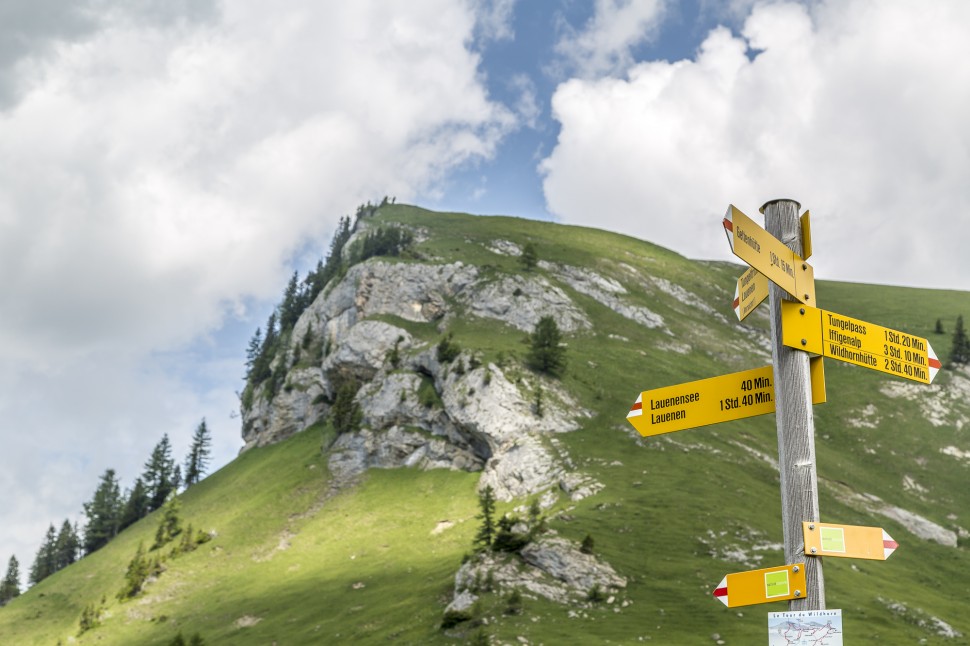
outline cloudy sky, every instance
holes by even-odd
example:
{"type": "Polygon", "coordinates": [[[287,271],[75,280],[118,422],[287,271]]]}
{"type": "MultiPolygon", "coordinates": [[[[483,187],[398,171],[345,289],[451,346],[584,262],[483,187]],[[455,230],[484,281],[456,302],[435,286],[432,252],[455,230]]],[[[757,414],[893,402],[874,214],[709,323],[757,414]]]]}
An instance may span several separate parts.
{"type": "Polygon", "coordinates": [[[215,467],[229,461],[241,445],[236,411],[246,342],[274,305],[293,269],[305,270],[322,255],[337,218],[385,195],[436,209],[509,214],[608,228],[652,241],[694,258],[731,260],[719,220],[730,202],[753,217],[766,199],[790,196],[812,210],[817,278],[965,290],[970,267],[970,83],[970,4],[964,0],[787,2],[691,0],[357,0],[353,2],[217,0],[0,0],[0,517],[0,564],[15,553],[26,573],[48,524],[77,519],[104,469],[113,467],[130,487],[155,443],[168,432],[181,460],[194,427],[204,416],[214,434],[215,467]]]}

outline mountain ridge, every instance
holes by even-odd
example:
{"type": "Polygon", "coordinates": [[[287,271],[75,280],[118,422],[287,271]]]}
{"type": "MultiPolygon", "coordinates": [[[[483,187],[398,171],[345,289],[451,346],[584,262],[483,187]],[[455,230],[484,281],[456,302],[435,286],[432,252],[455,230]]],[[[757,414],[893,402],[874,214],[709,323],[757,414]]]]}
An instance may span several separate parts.
{"type": "MultiPolygon", "coordinates": [[[[370,258],[350,266],[302,312],[278,361],[287,368],[272,399],[255,392],[243,427],[248,449],[234,462],[184,494],[185,517],[217,534],[203,552],[178,558],[136,601],[107,604],[110,617],[76,643],[168,643],[176,629],[197,630],[211,643],[379,643],[456,643],[482,632],[496,643],[575,643],[579,641],[711,643],[713,633],[727,643],[747,643],[765,636],[762,608],[727,614],[709,595],[724,573],[782,562],[773,415],[643,439],[622,419],[639,391],[771,363],[763,309],[740,325],[729,310],[739,264],[692,261],[648,243],[610,233],[514,218],[439,214],[404,205],[385,205],[365,217],[346,250],[376,227],[407,227],[414,235],[413,256],[370,258]],[[595,558],[624,579],[607,600],[589,601],[579,586],[559,601],[544,596],[513,577],[496,574],[496,589],[472,592],[468,620],[442,631],[445,609],[491,571],[519,570],[525,558],[497,553],[460,563],[472,548],[478,492],[487,483],[501,491],[499,510],[526,518],[529,503],[539,502],[551,531],[534,545],[561,544],[565,554],[590,534],[596,539],[595,558]],[[558,316],[567,342],[568,367],[561,379],[535,374],[525,364],[529,327],[546,311],[558,316]],[[336,401],[338,374],[360,380],[361,429],[338,434],[328,420],[336,401]],[[525,596],[523,614],[504,614],[505,598],[515,588],[525,596]],[[528,271],[519,258],[525,243],[535,244],[540,262],[528,271]],[[438,346],[447,339],[458,349],[449,362],[438,358],[438,346]],[[312,589],[327,611],[297,596],[312,589]],[[195,588],[225,595],[225,599],[201,598],[195,588]],[[333,334],[306,342],[307,330],[333,334]]],[[[949,594],[970,588],[960,583],[936,590],[969,563],[964,549],[967,495],[960,487],[970,447],[960,434],[968,417],[966,370],[944,371],[933,386],[916,389],[902,381],[828,361],[829,403],[816,407],[822,515],[827,522],[885,525],[902,546],[886,564],[825,562],[830,607],[844,607],[847,634],[952,644],[970,629],[949,594]]],[[[0,636],[10,633],[25,643],[52,643],[73,636],[81,606],[118,583],[139,536],[151,535],[158,518],[151,515],[99,551],[50,578],[0,612],[0,636]],[[42,617],[51,630],[25,630],[42,617]]],[[[930,330],[937,317],[949,323],[970,303],[967,293],[865,286],[819,281],[817,299],[827,307],[932,339],[944,363],[947,349],[930,330]]]]}

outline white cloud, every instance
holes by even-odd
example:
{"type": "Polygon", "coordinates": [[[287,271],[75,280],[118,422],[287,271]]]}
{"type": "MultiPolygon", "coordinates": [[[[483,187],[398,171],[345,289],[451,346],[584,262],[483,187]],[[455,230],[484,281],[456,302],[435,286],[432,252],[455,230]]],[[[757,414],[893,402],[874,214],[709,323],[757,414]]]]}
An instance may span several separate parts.
{"type": "Polygon", "coordinates": [[[515,37],[514,29],[512,25],[515,7],[517,0],[475,0],[478,14],[478,29],[481,37],[487,40],[509,40],[515,37]]]}
{"type": "Polygon", "coordinates": [[[695,257],[730,258],[718,221],[730,202],[754,216],[761,203],[778,196],[797,199],[813,213],[816,277],[965,289],[970,263],[964,242],[970,235],[970,197],[965,184],[970,172],[970,120],[970,68],[962,63],[970,56],[970,5],[958,0],[920,4],[855,0],[814,5],[783,3],[755,6],[739,37],[722,28],[711,31],[693,60],[645,62],[631,68],[626,79],[571,80],[560,85],[553,97],[553,111],[562,128],[556,149],[541,164],[548,207],[567,222],[595,225],[629,233],[695,257]]]}
{"type": "Polygon", "coordinates": [[[568,29],[556,45],[556,51],[568,60],[581,76],[588,77],[604,73],[620,73],[632,62],[631,49],[654,35],[663,14],[665,0],[596,0],[594,13],[582,30],[568,29]]]}
{"type": "MultiPolygon", "coordinates": [[[[321,250],[338,217],[364,201],[391,194],[403,202],[434,191],[438,179],[464,161],[489,157],[516,120],[511,111],[489,100],[481,80],[478,55],[468,49],[477,21],[471,4],[440,0],[413,0],[392,10],[377,0],[333,3],[293,0],[272,6],[237,0],[201,17],[171,15],[196,5],[142,2],[132,10],[98,4],[103,12],[90,22],[48,25],[23,20],[44,43],[29,43],[0,57],[0,81],[7,92],[0,104],[0,332],[1,484],[8,500],[0,519],[0,554],[10,548],[27,562],[48,523],[76,513],[105,468],[139,465],[163,432],[189,434],[203,414],[224,416],[235,403],[232,391],[242,371],[241,358],[195,366],[215,374],[203,376],[154,363],[167,352],[194,362],[187,345],[221,326],[255,300],[275,299],[290,270],[286,263],[315,239],[321,250]]],[[[230,455],[238,444],[238,426],[210,419],[227,436],[220,455],[230,455]]],[[[494,2],[493,13],[510,10],[511,2],[494,2]]]]}

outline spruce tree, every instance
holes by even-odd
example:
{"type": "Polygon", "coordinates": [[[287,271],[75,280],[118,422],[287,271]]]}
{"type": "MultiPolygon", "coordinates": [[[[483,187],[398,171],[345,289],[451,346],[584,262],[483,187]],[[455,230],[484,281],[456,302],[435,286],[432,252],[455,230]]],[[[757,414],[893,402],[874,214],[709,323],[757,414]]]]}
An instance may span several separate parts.
{"type": "Polygon", "coordinates": [[[148,512],[161,508],[171,493],[177,489],[178,482],[176,465],[171,453],[171,447],[168,435],[164,433],[163,437],[155,447],[149,459],[144,466],[144,471],[141,477],[145,485],[148,495],[148,512]]]}
{"type": "Polygon", "coordinates": [[[162,515],[155,536],[155,541],[151,549],[157,549],[162,547],[175,538],[178,534],[182,532],[181,521],[179,514],[181,508],[181,504],[178,497],[174,496],[165,503],[162,509],[162,515]]]}
{"type": "Polygon", "coordinates": [[[103,475],[91,501],[83,504],[85,514],[88,519],[84,529],[83,548],[85,554],[90,554],[104,545],[118,533],[120,525],[120,517],[123,503],[117,478],[113,469],[107,469],[103,475]]]}
{"type": "Polygon", "coordinates": [[[136,480],[132,488],[127,494],[120,518],[119,531],[133,524],[149,514],[149,496],[143,480],[139,476],[136,480]]]}
{"type": "Polygon", "coordinates": [[[294,271],[284,292],[283,299],[279,307],[279,321],[281,330],[285,331],[290,330],[294,327],[302,311],[302,301],[299,289],[298,273],[294,271]]]}
{"type": "Polygon", "coordinates": [[[77,561],[80,551],[80,541],[73,525],[66,519],[62,525],[55,542],[54,553],[55,570],[60,570],[77,561]]]}
{"type": "Polygon", "coordinates": [[[152,564],[145,554],[144,545],[141,541],[134,556],[128,565],[125,576],[125,582],[122,588],[116,596],[120,600],[124,600],[135,596],[141,591],[142,587],[152,571],[152,564]]]}
{"type": "Polygon", "coordinates": [[[190,449],[185,462],[184,471],[185,489],[201,480],[205,473],[208,466],[210,454],[211,437],[204,417],[194,433],[190,449]]]}
{"type": "Polygon", "coordinates": [[[56,539],[56,531],[54,525],[50,524],[44,540],[37,554],[30,573],[30,583],[37,584],[52,574],[56,571],[55,551],[56,539]]]}
{"type": "Polygon", "coordinates": [[[338,434],[347,433],[358,429],[362,419],[362,413],[359,405],[355,400],[359,387],[357,381],[352,377],[343,377],[337,386],[335,399],[330,412],[331,423],[338,434]]]}
{"type": "Polygon", "coordinates": [[[0,581],[0,606],[5,605],[12,599],[20,595],[20,582],[19,563],[15,556],[11,556],[8,565],[6,573],[2,581],[0,581]]]}
{"type": "Polygon", "coordinates": [[[474,542],[475,546],[481,549],[489,549],[492,545],[496,530],[494,519],[495,507],[495,502],[494,491],[491,485],[487,485],[479,494],[479,505],[481,512],[476,518],[480,519],[482,523],[475,537],[474,542]]]}
{"type": "Polygon", "coordinates": [[[962,314],[957,319],[953,337],[953,344],[951,354],[951,362],[962,364],[970,363],[970,342],[965,331],[962,314]]]}
{"type": "Polygon", "coordinates": [[[522,253],[520,257],[520,261],[526,271],[531,271],[537,265],[538,259],[537,249],[535,243],[529,242],[524,245],[522,253]]]}
{"type": "Polygon", "coordinates": [[[533,368],[541,372],[553,375],[559,375],[564,370],[566,363],[565,348],[560,346],[561,334],[557,324],[551,316],[543,316],[537,323],[529,338],[530,348],[528,359],[533,368]]]}
{"type": "Polygon", "coordinates": [[[262,329],[258,327],[250,341],[246,353],[246,379],[249,380],[253,372],[253,369],[259,357],[262,344],[262,329]]]}

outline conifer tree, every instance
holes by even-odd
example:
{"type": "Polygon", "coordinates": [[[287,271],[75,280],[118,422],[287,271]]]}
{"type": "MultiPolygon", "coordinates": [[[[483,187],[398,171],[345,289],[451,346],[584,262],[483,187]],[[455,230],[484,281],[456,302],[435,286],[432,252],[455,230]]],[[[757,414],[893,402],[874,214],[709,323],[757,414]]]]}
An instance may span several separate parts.
{"type": "Polygon", "coordinates": [[[259,357],[262,344],[262,329],[258,327],[250,341],[246,353],[246,377],[247,381],[253,373],[253,369],[259,357]]]}
{"type": "Polygon", "coordinates": [[[201,480],[205,473],[208,466],[210,454],[211,437],[204,418],[195,431],[185,463],[184,471],[185,489],[201,480]]]}
{"type": "Polygon", "coordinates": [[[120,516],[119,531],[133,524],[149,514],[149,495],[144,483],[140,476],[136,480],[131,490],[126,494],[124,506],[120,516]]]}
{"type": "Polygon", "coordinates": [[[134,556],[127,567],[124,585],[117,595],[118,600],[124,600],[135,596],[140,592],[152,569],[152,563],[145,554],[144,544],[140,542],[134,556]]]}
{"type": "Polygon", "coordinates": [[[90,554],[104,545],[118,533],[120,525],[120,517],[123,503],[117,478],[113,469],[107,469],[103,475],[91,501],[84,503],[84,512],[88,520],[84,530],[83,547],[85,554],[90,554]]]}
{"type": "Polygon", "coordinates": [[[331,422],[338,435],[356,430],[360,426],[362,415],[359,404],[354,400],[360,387],[354,377],[343,377],[336,389],[336,395],[330,413],[331,422]]]}
{"type": "Polygon", "coordinates": [[[20,580],[19,563],[15,556],[11,556],[8,565],[6,573],[0,584],[0,606],[5,605],[12,599],[20,595],[20,580]]]}
{"type": "Polygon", "coordinates": [[[62,525],[56,539],[54,549],[54,556],[55,570],[59,570],[64,568],[73,563],[78,559],[80,550],[80,542],[76,530],[69,520],[65,520],[62,525]]]}
{"type": "Polygon", "coordinates": [[[52,574],[56,571],[55,551],[56,539],[56,531],[53,524],[50,524],[44,540],[38,552],[30,572],[30,583],[37,584],[52,574]]]}
{"type": "Polygon", "coordinates": [[[520,261],[522,265],[527,271],[531,271],[537,265],[538,259],[538,255],[536,246],[533,242],[529,242],[524,245],[522,253],[520,257],[520,261]]]}
{"type": "Polygon", "coordinates": [[[481,492],[479,496],[479,504],[481,512],[476,518],[480,519],[482,523],[474,539],[474,544],[481,549],[486,549],[491,548],[496,530],[494,519],[495,507],[495,502],[494,491],[491,485],[487,485],[481,492]]]}
{"type": "Polygon", "coordinates": [[[161,508],[172,492],[176,490],[180,476],[173,458],[169,439],[166,433],[155,447],[149,459],[144,466],[144,471],[141,477],[145,485],[148,495],[148,512],[161,508]]]}
{"type": "Polygon", "coordinates": [[[168,543],[182,532],[181,521],[179,514],[181,508],[181,504],[177,496],[172,496],[165,504],[162,510],[162,515],[156,532],[155,539],[152,549],[157,549],[162,547],[168,543]]]}
{"type": "Polygon", "coordinates": [[[530,337],[530,351],[528,357],[529,363],[537,370],[552,375],[558,375],[564,370],[566,363],[565,348],[560,346],[561,334],[557,324],[552,316],[543,316],[537,323],[530,337]]]}
{"type": "Polygon", "coordinates": [[[962,364],[970,363],[970,342],[965,331],[962,314],[957,319],[953,337],[953,344],[951,354],[951,362],[962,364]]]}
{"type": "Polygon", "coordinates": [[[291,330],[295,325],[302,311],[302,300],[299,289],[299,284],[298,275],[295,270],[290,279],[284,292],[283,299],[279,307],[279,321],[281,330],[291,330]]]}

